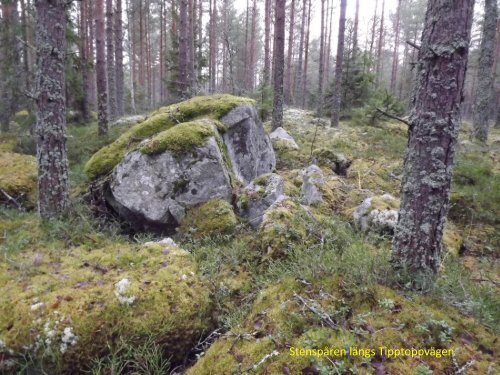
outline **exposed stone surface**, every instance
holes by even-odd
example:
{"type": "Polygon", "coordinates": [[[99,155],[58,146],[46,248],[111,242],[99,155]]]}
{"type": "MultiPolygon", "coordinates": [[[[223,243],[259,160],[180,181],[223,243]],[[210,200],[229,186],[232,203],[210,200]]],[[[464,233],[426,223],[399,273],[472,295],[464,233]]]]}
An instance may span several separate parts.
{"type": "Polygon", "coordinates": [[[127,131],[128,140],[123,136],[114,143],[102,149],[92,157],[86,168],[91,177],[103,172],[116,162],[106,157],[112,150],[117,149],[109,157],[118,159],[111,173],[104,196],[109,205],[122,217],[138,229],[168,230],[178,226],[184,218],[188,209],[213,199],[231,201],[233,185],[237,182],[246,184],[258,176],[274,171],[275,165],[275,155],[269,138],[266,134],[255,109],[247,99],[228,96],[197,98],[162,109],[141,123],[136,125],[127,131]],[[172,125],[171,117],[183,119],[172,125]],[[143,134],[149,135],[141,139],[143,134]]]}
{"type": "Polygon", "coordinates": [[[112,205],[121,215],[131,221],[141,218],[152,224],[166,224],[175,226],[183,219],[186,207],[202,203],[214,198],[230,200],[231,196],[231,186],[230,179],[217,143],[214,137],[209,137],[204,145],[187,152],[180,158],[176,158],[169,150],[156,155],[145,155],[138,151],[130,152],[115,169],[112,175],[112,181],[110,185],[112,205]]]}
{"type": "Polygon", "coordinates": [[[262,174],[270,172],[274,170],[276,163],[274,152],[270,142],[258,117],[255,107],[250,105],[242,105],[231,110],[228,114],[221,118],[221,122],[225,125],[227,129],[223,136],[224,142],[231,160],[234,172],[237,178],[246,183],[250,182],[254,178],[262,174]]]}
{"type": "Polygon", "coordinates": [[[386,233],[393,233],[395,227],[398,219],[398,213],[399,201],[390,194],[385,194],[381,196],[366,198],[356,209],[353,214],[354,222],[364,231],[372,230],[377,232],[386,233]]]}
{"type": "Polygon", "coordinates": [[[264,213],[271,205],[280,200],[284,199],[284,182],[282,176],[272,173],[257,177],[249,185],[245,187],[237,204],[240,215],[244,217],[248,218],[250,224],[255,228],[259,226],[262,222],[264,213]]]}
{"type": "Polygon", "coordinates": [[[349,160],[344,154],[335,152],[329,149],[324,148],[314,149],[313,154],[315,159],[318,164],[330,167],[335,173],[342,176],[346,176],[348,168],[352,165],[352,160],[349,160]]]}
{"type": "Polygon", "coordinates": [[[313,164],[308,167],[302,171],[303,179],[303,183],[301,189],[301,200],[304,204],[309,205],[319,204],[323,202],[323,197],[319,187],[321,185],[325,183],[323,173],[319,167],[313,164]]]}
{"type": "Polygon", "coordinates": [[[270,135],[270,138],[274,146],[278,148],[293,149],[299,149],[299,147],[294,139],[284,128],[280,127],[279,127],[273,131],[270,135]]]}

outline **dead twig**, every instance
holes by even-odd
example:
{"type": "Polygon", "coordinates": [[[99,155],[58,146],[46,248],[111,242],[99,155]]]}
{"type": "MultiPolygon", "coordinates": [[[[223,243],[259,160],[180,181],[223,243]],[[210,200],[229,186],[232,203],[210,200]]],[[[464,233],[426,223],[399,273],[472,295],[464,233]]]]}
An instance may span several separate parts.
{"type": "Polygon", "coordinates": [[[407,39],[406,43],[414,48],[418,50],[420,50],[420,46],[408,40],[407,39]]]}
{"type": "Polygon", "coordinates": [[[316,315],[321,319],[321,322],[333,329],[338,329],[339,327],[332,319],[329,314],[328,314],[321,309],[310,305],[306,299],[298,294],[294,293],[294,298],[298,301],[305,307],[316,315]]]}
{"type": "Polygon", "coordinates": [[[384,115],[388,117],[399,121],[405,124],[410,127],[411,125],[408,121],[395,115],[389,113],[379,108],[376,108],[377,111],[384,115]]]}
{"type": "Polygon", "coordinates": [[[0,189],[0,192],[6,197],[8,201],[13,203],[19,210],[24,211],[24,210],[21,204],[15,199],[11,196],[5,191],[2,189],[0,189]]]}

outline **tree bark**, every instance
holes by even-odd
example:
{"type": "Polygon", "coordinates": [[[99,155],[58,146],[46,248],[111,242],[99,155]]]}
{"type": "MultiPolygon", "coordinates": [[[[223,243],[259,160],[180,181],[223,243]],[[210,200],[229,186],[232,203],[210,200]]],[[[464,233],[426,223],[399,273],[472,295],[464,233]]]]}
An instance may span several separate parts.
{"type": "Polygon", "coordinates": [[[90,121],[89,98],[90,89],[89,68],[89,63],[87,53],[87,23],[86,25],[88,19],[87,14],[87,3],[83,1],[80,4],[80,49],[81,66],[83,89],[83,93],[81,107],[82,117],[84,122],[87,123],[90,121]]]}
{"type": "Polygon", "coordinates": [[[115,41],[115,56],[116,78],[116,108],[118,116],[124,116],[124,79],[123,56],[123,36],[122,13],[122,0],[116,0],[116,8],[114,21],[115,41]]]}
{"type": "Polygon", "coordinates": [[[401,205],[392,248],[392,259],[393,267],[406,273],[413,280],[413,287],[419,287],[418,283],[427,275],[437,272],[440,264],[442,239],[449,203],[449,195],[456,142],[458,137],[460,118],[460,104],[462,99],[470,38],[474,0],[429,0],[418,58],[417,69],[417,78],[410,116],[409,136],[404,165],[404,172],[401,190],[401,205]]]}
{"type": "Polygon", "coordinates": [[[392,63],[390,89],[392,94],[395,95],[396,89],[396,83],[398,63],[398,56],[399,38],[400,22],[401,0],[398,0],[398,5],[396,13],[395,37],[392,63]]]}
{"type": "Polygon", "coordinates": [[[182,98],[188,98],[188,52],[189,54],[188,45],[188,19],[187,21],[188,13],[188,0],[180,0],[179,15],[180,26],[179,31],[179,76],[178,89],[179,93],[182,98]]]}
{"type": "Polygon", "coordinates": [[[271,26],[270,28],[271,18],[271,0],[265,0],[264,19],[265,24],[264,27],[264,59],[263,80],[266,85],[270,85],[270,71],[271,67],[270,58],[270,32],[271,26]]]}
{"type": "Polygon", "coordinates": [[[376,74],[376,78],[378,84],[380,81],[381,76],[382,48],[384,41],[384,18],[385,4],[385,0],[383,0],[382,3],[382,9],[380,25],[379,32],[379,36],[377,53],[376,74]]]}
{"type": "Polygon", "coordinates": [[[302,9],[301,24],[300,37],[299,44],[298,59],[296,74],[293,87],[293,95],[296,96],[297,94],[297,87],[301,90],[302,84],[303,66],[303,60],[305,31],[305,27],[307,7],[307,0],[303,0],[302,9]]]}
{"type": "Polygon", "coordinates": [[[96,73],[98,109],[98,134],[102,136],[106,135],[108,132],[108,99],[106,67],[105,48],[104,13],[104,7],[103,0],[95,0],[94,14],[95,22],[96,52],[96,73]]]}
{"type": "Polygon", "coordinates": [[[285,33],[285,6],[286,0],[275,0],[275,22],[274,45],[274,98],[272,118],[272,128],[273,130],[283,126],[283,99],[284,61],[285,33]]]}
{"type": "Polygon", "coordinates": [[[285,90],[285,102],[289,104],[293,103],[292,82],[292,58],[293,54],[294,32],[295,4],[295,0],[291,0],[290,17],[290,22],[288,42],[287,61],[286,71],[285,90]]]}
{"type": "Polygon", "coordinates": [[[323,107],[324,103],[323,94],[324,65],[325,43],[325,0],[321,0],[321,25],[320,42],[319,59],[318,82],[318,103],[317,116],[320,117],[323,115],[323,107]]]}
{"type": "Polygon", "coordinates": [[[38,199],[40,216],[45,220],[62,215],[67,209],[69,205],[69,189],[68,164],[66,146],[65,67],[66,42],[65,37],[67,0],[37,0],[35,4],[37,17],[36,24],[37,72],[36,82],[37,92],[36,106],[37,110],[36,136],[38,168],[38,199]]]}
{"type": "Polygon", "coordinates": [[[307,27],[305,45],[304,68],[303,78],[302,83],[302,107],[306,109],[307,103],[307,81],[308,67],[309,47],[310,31],[311,9],[311,0],[309,0],[308,10],[307,27]]]}
{"type": "Polygon", "coordinates": [[[340,112],[341,96],[342,74],[343,63],[344,47],[344,39],[346,19],[346,0],[341,0],[340,8],[339,30],[338,37],[337,50],[334,86],[332,98],[331,125],[331,127],[338,127],[339,125],[340,112]]]}
{"type": "Polygon", "coordinates": [[[373,58],[373,49],[375,38],[376,29],[377,17],[378,0],[376,0],[375,4],[375,8],[374,12],[373,19],[371,34],[370,47],[369,52],[370,58],[373,58]]]}
{"type": "Polygon", "coordinates": [[[353,48],[352,57],[353,64],[356,66],[357,59],[358,45],[358,39],[359,19],[359,0],[356,0],[355,7],[355,14],[353,30],[353,40],[352,44],[353,48]]]}
{"type": "Polygon", "coordinates": [[[487,141],[490,115],[490,110],[494,80],[493,65],[495,58],[495,41],[498,12],[497,7],[497,0],[485,0],[485,5],[483,26],[480,53],[477,76],[477,89],[475,93],[475,103],[473,113],[473,135],[475,139],[483,143],[487,141]]]}
{"type": "Polygon", "coordinates": [[[113,0],[106,0],[106,61],[108,84],[108,99],[109,117],[112,119],[116,118],[117,111],[116,100],[115,66],[114,59],[114,48],[113,43],[114,39],[113,34],[113,0]]]}

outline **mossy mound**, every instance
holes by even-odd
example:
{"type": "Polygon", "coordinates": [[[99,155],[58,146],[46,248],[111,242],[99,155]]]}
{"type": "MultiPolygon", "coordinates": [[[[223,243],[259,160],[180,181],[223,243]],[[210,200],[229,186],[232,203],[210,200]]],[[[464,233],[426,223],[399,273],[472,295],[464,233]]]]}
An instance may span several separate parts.
{"type": "Polygon", "coordinates": [[[13,152],[17,144],[17,137],[13,135],[3,134],[4,135],[0,135],[0,153],[5,152],[13,152]]]}
{"type": "Polygon", "coordinates": [[[175,154],[179,154],[203,144],[207,137],[215,135],[214,128],[214,122],[207,119],[201,119],[199,120],[182,123],[158,134],[141,146],[139,149],[142,153],[149,154],[153,154],[162,152],[166,150],[173,152],[175,154]]]}
{"type": "Polygon", "coordinates": [[[286,255],[293,246],[299,243],[306,243],[308,239],[308,226],[314,225],[314,216],[299,204],[290,199],[286,199],[272,205],[265,213],[259,231],[259,246],[261,251],[265,253],[265,258],[280,257],[286,255]]]}
{"type": "Polygon", "coordinates": [[[200,336],[211,329],[211,305],[208,289],[197,276],[197,267],[190,254],[174,245],[151,244],[139,246],[117,243],[103,248],[93,249],[83,246],[67,250],[38,252],[24,252],[0,264],[0,339],[4,345],[0,350],[0,359],[15,358],[26,355],[52,357],[52,364],[62,372],[86,369],[91,358],[102,356],[119,340],[139,344],[148,337],[153,337],[173,363],[183,360],[200,336]]]}
{"type": "Polygon", "coordinates": [[[233,231],[238,222],[232,206],[226,201],[219,199],[213,199],[189,210],[182,222],[181,226],[179,228],[179,232],[184,235],[195,238],[202,238],[209,235],[229,233],[233,231]]]}
{"type": "Polygon", "coordinates": [[[291,374],[376,373],[379,368],[390,374],[417,374],[417,367],[425,367],[439,374],[451,373],[468,363],[468,374],[485,374],[492,363],[497,344],[495,336],[471,319],[462,316],[455,310],[424,297],[419,297],[412,301],[383,286],[378,285],[362,288],[347,284],[339,277],[328,277],[310,282],[286,279],[260,293],[247,317],[241,325],[218,339],[195,365],[187,371],[188,375],[250,373],[261,374],[291,374]],[[425,349],[454,349],[455,358],[444,356],[400,357],[395,359],[379,349],[384,347],[391,349],[408,348],[425,349]],[[300,355],[300,349],[316,349],[316,354],[300,355]],[[373,349],[373,351],[355,354],[351,349],[373,349]],[[322,356],[317,354],[327,348],[329,355],[322,356]]]}
{"type": "Polygon", "coordinates": [[[36,158],[32,156],[19,154],[10,152],[4,152],[0,154],[0,188],[2,191],[0,195],[0,202],[17,205],[17,203],[27,208],[32,208],[36,206],[37,198],[37,167],[36,158]],[[16,201],[14,202],[4,194],[7,194],[16,201]]]}
{"type": "MultiPolygon", "coordinates": [[[[109,173],[122,160],[126,153],[136,148],[141,141],[154,136],[158,134],[155,144],[160,148],[165,146],[171,138],[165,134],[161,137],[159,133],[163,132],[182,123],[192,121],[204,117],[208,117],[213,120],[218,120],[238,105],[247,104],[254,104],[253,100],[246,98],[242,98],[229,95],[197,96],[189,100],[166,107],[161,108],[144,121],[132,127],[122,135],[114,142],[106,146],[93,155],[87,163],[85,167],[85,172],[90,179],[94,179],[99,176],[109,173]]],[[[151,152],[156,152],[158,148],[151,146],[151,152]]],[[[185,126],[179,132],[186,131],[185,126]]],[[[148,147],[143,151],[148,152],[148,147]]]]}

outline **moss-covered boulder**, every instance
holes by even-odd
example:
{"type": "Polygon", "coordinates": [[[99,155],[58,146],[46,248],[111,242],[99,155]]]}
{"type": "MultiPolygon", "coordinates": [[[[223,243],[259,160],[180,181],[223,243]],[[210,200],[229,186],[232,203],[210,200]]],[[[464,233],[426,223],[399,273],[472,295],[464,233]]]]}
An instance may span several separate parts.
{"type": "Polygon", "coordinates": [[[203,333],[212,329],[211,306],[208,289],[197,276],[197,267],[189,253],[177,247],[171,241],[134,246],[124,243],[118,243],[94,250],[84,246],[55,252],[26,252],[10,257],[9,262],[0,262],[0,361],[14,361],[24,356],[41,357],[64,373],[82,373],[90,364],[90,359],[105,355],[121,338],[133,345],[152,338],[175,363],[182,361],[203,333]]]}
{"type": "Polygon", "coordinates": [[[19,154],[10,152],[0,152],[0,203],[6,204],[13,207],[20,208],[35,208],[37,200],[37,169],[36,158],[32,156],[19,154]]]}
{"type": "Polygon", "coordinates": [[[244,184],[261,174],[271,172],[275,166],[274,152],[250,99],[226,95],[205,97],[199,97],[161,109],[142,122],[134,126],[116,141],[97,152],[86,165],[87,173],[92,180],[101,176],[105,183],[101,184],[106,200],[120,216],[140,229],[151,229],[163,231],[172,230],[180,224],[189,209],[213,199],[231,200],[233,187],[237,184],[244,184]]]}
{"type": "Polygon", "coordinates": [[[364,231],[372,230],[377,232],[386,233],[393,233],[398,220],[399,200],[389,194],[384,194],[384,195],[366,198],[355,210],[353,213],[353,218],[356,225],[364,231]]]}
{"type": "Polygon", "coordinates": [[[225,375],[241,373],[264,374],[366,374],[373,373],[396,374],[421,374],[424,368],[438,374],[454,373],[467,364],[467,374],[485,374],[492,364],[497,346],[495,335],[472,319],[461,315],[458,311],[425,297],[420,297],[415,300],[408,299],[392,290],[379,285],[362,288],[347,284],[339,277],[327,277],[321,279],[305,281],[286,278],[275,285],[264,290],[259,294],[250,312],[241,324],[217,340],[197,363],[187,371],[187,375],[225,375]],[[428,349],[427,355],[414,356],[401,354],[396,355],[394,349],[428,349]]]}
{"type": "Polygon", "coordinates": [[[238,222],[235,214],[233,208],[230,203],[220,199],[212,199],[205,203],[190,209],[187,213],[179,229],[180,233],[186,236],[194,238],[202,238],[206,236],[212,235],[229,233],[233,231],[238,222]]]}

